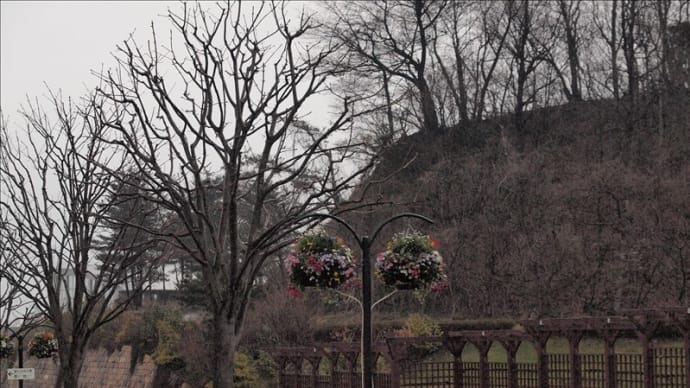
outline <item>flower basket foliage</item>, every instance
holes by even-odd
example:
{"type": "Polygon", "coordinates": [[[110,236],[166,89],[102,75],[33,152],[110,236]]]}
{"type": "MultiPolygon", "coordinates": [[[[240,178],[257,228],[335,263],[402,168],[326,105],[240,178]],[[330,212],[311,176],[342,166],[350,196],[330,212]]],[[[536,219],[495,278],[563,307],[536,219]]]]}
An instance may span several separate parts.
{"type": "Polygon", "coordinates": [[[55,352],[57,352],[57,340],[52,333],[44,332],[44,333],[35,335],[29,344],[29,355],[38,358],[47,358],[52,357],[55,352]]]}
{"type": "Polygon", "coordinates": [[[9,337],[2,335],[0,335],[0,358],[6,358],[10,357],[13,351],[13,345],[9,337]]]}
{"type": "Polygon", "coordinates": [[[437,249],[438,245],[430,236],[421,234],[415,231],[396,235],[386,243],[386,251],[378,254],[376,258],[376,274],[386,285],[395,287],[399,289],[417,289],[429,287],[436,288],[446,283],[443,260],[437,249]]]}
{"type": "Polygon", "coordinates": [[[355,275],[355,270],[350,249],[339,239],[333,238],[323,232],[311,232],[304,235],[296,241],[286,259],[286,265],[290,275],[290,280],[293,285],[299,288],[312,287],[337,288],[352,279],[355,275]]]}

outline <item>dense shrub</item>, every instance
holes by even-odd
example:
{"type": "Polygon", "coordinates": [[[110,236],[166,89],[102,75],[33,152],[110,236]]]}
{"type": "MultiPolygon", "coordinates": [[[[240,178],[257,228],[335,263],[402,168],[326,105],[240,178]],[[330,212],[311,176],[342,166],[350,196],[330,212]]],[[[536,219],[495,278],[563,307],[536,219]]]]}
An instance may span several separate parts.
{"type": "Polygon", "coordinates": [[[283,289],[269,293],[260,300],[256,300],[248,314],[243,342],[244,346],[261,347],[279,345],[297,345],[308,344],[314,340],[314,329],[309,319],[316,313],[315,303],[309,300],[310,292],[299,298],[293,298],[283,289]]]}

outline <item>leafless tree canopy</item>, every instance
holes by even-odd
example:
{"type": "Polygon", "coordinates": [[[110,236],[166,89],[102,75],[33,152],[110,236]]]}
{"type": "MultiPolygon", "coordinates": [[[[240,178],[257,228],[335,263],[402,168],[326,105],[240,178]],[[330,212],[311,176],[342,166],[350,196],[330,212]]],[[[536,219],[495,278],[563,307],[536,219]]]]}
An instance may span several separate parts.
{"type": "MultiPolygon", "coordinates": [[[[3,124],[0,172],[0,212],[2,224],[0,232],[3,243],[3,276],[13,288],[17,289],[54,328],[59,343],[60,369],[59,382],[66,387],[76,387],[86,344],[95,330],[121,313],[128,306],[129,298],[118,299],[118,287],[127,279],[129,268],[138,261],[134,253],[118,258],[111,254],[114,247],[98,246],[97,235],[105,232],[106,216],[111,206],[110,185],[126,160],[121,152],[99,140],[106,128],[101,119],[100,102],[94,98],[78,105],[63,101],[59,95],[51,94],[47,110],[31,102],[23,113],[27,128],[23,134],[13,134],[3,124]],[[97,252],[106,252],[100,255],[101,266],[96,261],[97,252]]],[[[118,244],[121,236],[115,235],[110,244],[118,244]]],[[[134,287],[141,290],[143,281],[134,287]]]]}
{"type": "Polygon", "coordinates": [[[141,175],[140,195],[175,215],[183,232],[155,231],[200,263],[211,309],[215,386],[232,386],[232,354],[239,341],[250,289],[264,261],[287,244],[295,230],[305,223],[297,219],[306,213],[332,208],[363,170],[350,160],[355,144],[346,129],[351,118],[347,100],[341,102],[339,115],[325,128],[316,128],[304,122],[305,102],[318,96],[325,89],[329,72],[321,66],[335,48],[326,42],[316,45],[303,39],[304,35],[317,26],[312,17],[304,13],[289,13],[282,4],[230,3],[206,9],[205,4],[185,8],[179,13],[170,12],[169,17],[174,29],[169,39],[164,39],[154,31],[152,41],[142,45],[130,40],[123,43],[117,54],[120,67],[102,75],[105,84],[99,91],[118,111],[118,119],[107,121],[111,132],[103,138],[126,152],[141,175]]]}
{"type": "Polygon", "coordinates": [[[447,130],[468,128],[468,124],[507,113],[515,113],[514,125],[520,130],[528,129],[529,112],[539,107],[559,105],[565,102],[608,98],[636,100],[642,95],[656,94],[663,82],[667,90],[682,87],[683,83],[669,81],[679,70],[674,54],[678,51],[674,30],[690,21],[690,5],[687,0],[642,1],[634,0],[593,1],[581,0],[546,1],[536,0],[467,1],[402,0],[367,2],[329,2],[324,6],[325,34],[342,43],[342,58],[337,65],[347,79],[355,72],[359,76],[352,82],[344,82],[340,88],[366,99],[369,104],[381,107],[369,116],[374,124],[365,130],[381,135],[383,144],[391,144],[387,139],[410,133],[409,124],[427,131],[432,124],[447,130]]]}

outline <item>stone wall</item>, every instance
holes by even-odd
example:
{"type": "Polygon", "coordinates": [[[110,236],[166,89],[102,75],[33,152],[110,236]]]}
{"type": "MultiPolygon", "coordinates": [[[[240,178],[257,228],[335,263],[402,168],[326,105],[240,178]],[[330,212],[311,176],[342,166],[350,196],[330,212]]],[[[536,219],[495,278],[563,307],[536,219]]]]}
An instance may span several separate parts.
{"type": "MultiPolygon", "coordinates": [[[[109,354],[105,349],[88,351],[80,376],[80,388],[152,388],[157,368],[150,356],[145,356],[143,362],[137,363],[132,374],[130,375],[131,347],[125,346],[120,350],[109,354]]],[[[25,357],[24,367],[35,368],[36,380],[24,380],[23,388],[53,388],[57,377],[58,365],[56,360],[48,359],[38,359],[31,357],[25,357]]],[[[2,372],[2,388],[18,388],[18,381],[6,381],[6,365],[3,361],[2,372]]]]}

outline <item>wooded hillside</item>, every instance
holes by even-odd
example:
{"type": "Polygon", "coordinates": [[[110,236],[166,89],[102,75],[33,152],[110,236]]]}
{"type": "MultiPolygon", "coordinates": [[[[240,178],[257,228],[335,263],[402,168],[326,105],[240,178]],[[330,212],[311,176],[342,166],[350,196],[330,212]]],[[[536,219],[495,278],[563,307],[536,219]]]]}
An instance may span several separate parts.
{"type": "Polygon", "coordinates": [[[420,133],[404,138],[386,152],[367,185],[366,198],[384,203],[350,218],[361,224],[372,224],[389,214],[410,210],[429,216],[437,223],[428,229],[441,243],[450,279],[450,289],[432,298],[426,312],[478,317],[500,317],[549,316],[604,313],[619,308],[651,307],[687,303],[690,284],[690,102],[687,93],[679,93],[662,109],[652,97],[634,104],[610,100],[570,103],[529,113],[524,132],[517,134],[510,115],[447,131],[442,137],[420,133]]]}

